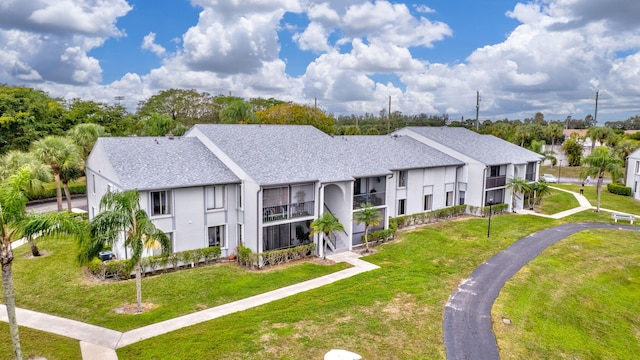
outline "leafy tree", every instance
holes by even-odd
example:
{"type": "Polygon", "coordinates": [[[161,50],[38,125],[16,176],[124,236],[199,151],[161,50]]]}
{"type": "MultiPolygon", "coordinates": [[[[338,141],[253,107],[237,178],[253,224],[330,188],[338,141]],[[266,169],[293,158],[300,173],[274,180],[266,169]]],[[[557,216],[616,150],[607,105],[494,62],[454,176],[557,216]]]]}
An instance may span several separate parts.
{"type": "Polygon", "coordinates": [[[164,136],[168,134],[175,126],[177,123],[168,116],[164,114],[152,113],[151,115],[142,120],[142,126],[141,135],[146,136],[164,136]]]}
{"type": "MultiPolygon", "coordinates": [[[[141,274],[142,276],[141,262],[143,250],[161,247],[163,253],[168,254],[170,247],[170,240],[168,236],[154,225],[144,210],[140,208],[139,199],[139,193],[136,189],[122,192],[106,192],[100,203],[100,213],[90,222],[91,232],[91,243],[81,245],[82,251],[89,251],[102,248],[107,244],[112,245],[117,241],[124,228],[124,246],[131,249],[130,266],[136,271],[136,288],[137,310],[142,312],[141,274]]],[[[88,260],[92,254],[85,254],[84,260],[88,260]]]]}
{"type": "Polygon", "coordinates": [[[12,264],[14,256],[11,244],[22,237],[31,239],[39,235],[46,235],[58,233],[65,233],[80,237],[86,235],[86,224],[68,213],[49,213],[45,214],[27,213],[26,208],[27,198],[26,193],[35,175],[29,166],[25,166],[9,177],[4,179],[0,184],[0,263],[2,267],[2,278],[4,298],[15,359],[22,359],[22,353],[15,311],[16,306],[12,272],[12,264]]]}
{"type": "Polygon", "coordinates": [[[564,138],[563,131],[564,129],[562,125],[556,122],[554,122],[547,125],[544,129],[544,135],[550,142],[552,146],[556,146],[556,141],[564,138]]]}
{"type": "Polygon", "coordinates": [[[583,167],[582,176],[583,178],[587,176],[597,177],[597,203],[596,212],[599,212],[600,208],[600,199],[603,180],[606,172],[610,173],[614,182],[619,178],[622,171],[623,163],[614,153],[609,147],[597,147],[590,155],[586,156],[582,162],[583,167]]]}
{"type": "Polygon", "coordinates": [[[162,91],[146,100],[139,103],[137,113],[141,117],[149,116],[154,113],[156,113],[168,116],[173,120],[182,124],[188,127],[197,123],[215,123],[219,122],[219,111],[222,107],[217,103],[211,95],[205,92],[199,92],[194,89],[185,90],[183,89],[171,89],[162,91]]]}
{"type": "Polygon", "coordinates": [[[365,225],[364,234],[364,238],[365,242],[366,252],[369,252],[368,243],[368,232],[370,226],[375,226],[379,225],[382,220],[382,216],[379,210],[375,208],[370,203],[366,203],[361,205],[360,209],[354,213],[354,220],[357,223],[362,223],[365,225]]]}
{"type": "MultiPolygon", "coordinates": [[[[328,212],[324,212],[322,215],[312,222],[310,226],[312,230],[310,235],[320,234],[324,234],[324,238],[323,247],[326,250],[326,245],[330,235],[331,234],[337,231],[344,231],[344,227],[339,221],[332,213],[328,212]]],[[[326,257],[326,251],[323,252],[326,257]]]]}
{"type": "Polygon", "coordinates": [[[69,168],[80,167],[82,162],[78,149],[74,143],[68,138],[57,136],[48,136],[32,144],[32,151],[38,159],[52,168],[56,186],[56,194],[58,211],[62,211],[61,172],[69,168]]]}
{"type": "Polygon", "coordinates": [[[580,166],[581,161],[582,157],[583,148],[582,144],[575,139],[573,138],[567,140],[563,143],[562,148],[566,153],[568,158],[569,166],[580,166]]]}
{"type": "Polygon", "coordinates": [[[93,123],[83,123],[75,126],[69,130],[68,135],[78,147],[82,158],[86,159],[92,150],[95,143],[99,137],[105,137],[110,135],[105,130],[103,126],[93,123]]]}
{"type": "Polygon", "coordinates": [[[229,124],[241,124],[256,123],[256,115],[251,106],[251,105],[241,100],[237,100],[229,104],[223,109],[220,112],[220,119],[222,123],[229,124]]]}
{"type": "Polygon", "coordinates": [[[31,142],[48,135],[60,135],[70,127],[63,118],[64,109],[60,100],[49,97],[45,92],[24,87],[16,87],[0,85],[0,154],[12,150],[26,151],[31,142]]]}
{"type": "Polygon", "coordinates": [[[303,125],[311,125],[328,134],[335,134],[335,121],[333,117],[329,116],[319,109],[311,106],[301,105],[290,103],[287,103],[274,106],[266,110],[258,112],[257,115],[259,122],[265,124],[280,124],[303,125]]]}

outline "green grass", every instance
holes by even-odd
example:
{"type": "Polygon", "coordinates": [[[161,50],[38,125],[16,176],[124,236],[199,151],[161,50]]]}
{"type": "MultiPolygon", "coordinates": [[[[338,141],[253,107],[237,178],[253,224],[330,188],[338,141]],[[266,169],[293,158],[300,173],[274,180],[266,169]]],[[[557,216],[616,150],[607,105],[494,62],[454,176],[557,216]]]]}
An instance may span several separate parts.
{"type": "MultiPolygon", "coordinates": [[[[611,209],[617,211],[630,213],[640,215],[640,201],[636,200],[632,197],[613,194],[608,192],[605,185],[602,185],[601,200],[600,204],[601,208],[611,209]]],[[[584,195],[591,204],[592,206],[596,206],[597,198],[597,187],[594,185],[585,186],[584,195]]],[[[579,192],[580,185],[567,185],[563,184],[561,185],[557,185],[557,187],[576,192],[579,192]]]]}
{"type": "Polygon", "coordinates": [[[47,238],[38,242],[40,249],[46,251],[48,255],[38,258],[25,258],[30,253],[28,245],[17,249],[13,267],[17,306],[81,321],[121,331],[125,331],[244,298],[331,273],[348,267],[344,263],[331,266],[324,266],[309,262],[262,272],[249,272],[231,263],[203,267],[144,278],[142,286],[143,301],[153,303],[156,307],[151,311],[134,316],[119,314],[113,310],[127,303],[135,302],[135,280],[99,282],[86,277],[82,269],[74,263],[75,243],[67,238],[47,238]]]}
{"type": "Polygon", "coordinates": [[[179,330],[162,336],[146,340],[118,350],[119,359],[180,359],[186,357],[200,359],[319,359],[332,348],[345,348],[360,354],[366,359],[444,359],[442,339],[442,312],[450,294],[478,265],[516,240],[533,232],[557,223],[553,220],[536,217],[506,214],[492,217],[492,238],[486,238],[487,220],[477,218],[461,221],[435,224],[416,231],[404,233],[400,242],[383,245],[377,253],[364,258],[382,268],[320,288],[252,309],[179,330]]]}
{"type": "MultiPolygon", "coordinates": [[[[81,359],[81,354],[78,340],[72,339],[24,327],[19,327],[19,332],[21,343],[21,347],[24,359],[30,359],[38,357],[43,357],[49,360],[64,360],[81,359]]],[[[0,359],[13,359],[13,349],[11,343],[11,338],[9,332],[9,327],[7,323],[0,322],[0,353],[0,359]]]]}
{"type": "Polygon", "coordinates": [[[553,214],[561,212],[579,206],[579,203],[573,194],[567,193],[559,190],[551,189],[551,193],[543,198],[543,200],[540,205],[535,206],[535,211],[539,213],[548,214],[553,214]]]}
{"type": "Polygon", "coordinates": [[[576,234],[549,248],[523,269],[506,284],[494,306],[492,316],[500,350],[500,359],[631,359],[637,356],[640,345],[638,334],[640,323],[640,246],[637,232],[592,230],[576,234]],[[512,325],[506,325],[501,322],[502,317],[510,318],[512,325]]]}
{"type": "Polygon", "coordinates": [[[557,179],[560,169],[560,175],[561,181],[563,177],[581,178],[580,174],[583,167],[577,166],[573,167],[563,166],[561,168],[557,165],[555,166],[540,166],[539,171],[540,174],[545,174],[545,173],[554,175],[557,179]]]}

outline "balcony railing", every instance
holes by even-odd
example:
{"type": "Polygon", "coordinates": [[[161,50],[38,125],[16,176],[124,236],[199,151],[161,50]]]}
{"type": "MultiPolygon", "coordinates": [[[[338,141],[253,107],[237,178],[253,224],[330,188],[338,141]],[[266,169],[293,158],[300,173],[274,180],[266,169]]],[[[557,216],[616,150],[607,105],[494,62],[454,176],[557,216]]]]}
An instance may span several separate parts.
{"type": "Polygon", "coordinates": [[[506,176],[499,176],[495,177],[488,177],[486,180],[486,184],[485,188],[488,189],[500,187],[505,186],[506,182],[506,176]]]}
{"type": "Polygon", "coordinates": [[[275,206],[265,207],[263,209],[263,222],[269,222],[301,217],[312,216],[314,212],[314,201],[308,201],[310,202],[295,203],[275,206]]]}
{"type": "Polygon", "coordinates": [[[378,193],[374,193],[354,195],[353,205],[353,209],[357,209],[361,207],[362,204],[369,203],[374,206],[378,206],[385,205],[385,192],[380,192],[378,193]]]}

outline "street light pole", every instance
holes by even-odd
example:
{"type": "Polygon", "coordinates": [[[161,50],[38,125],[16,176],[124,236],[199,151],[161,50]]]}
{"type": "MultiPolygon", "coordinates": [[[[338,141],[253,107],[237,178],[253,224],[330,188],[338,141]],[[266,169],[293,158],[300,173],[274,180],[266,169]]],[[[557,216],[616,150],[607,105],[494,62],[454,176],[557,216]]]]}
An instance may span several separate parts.
{"type": "Polygon", "coordinates": [[[489,210],[488,227],[487,235],[488,239],[490,236],[491,218],[493,201],[493,197],[492,196],[488,198],[489,210]]]}
{"type": "Polygon", "coordinates": [[[561,169],[562,164],[562,160],[559,160],[559,164],[558,177],[557,182],[559,185],[560,181],[561,169]]]}

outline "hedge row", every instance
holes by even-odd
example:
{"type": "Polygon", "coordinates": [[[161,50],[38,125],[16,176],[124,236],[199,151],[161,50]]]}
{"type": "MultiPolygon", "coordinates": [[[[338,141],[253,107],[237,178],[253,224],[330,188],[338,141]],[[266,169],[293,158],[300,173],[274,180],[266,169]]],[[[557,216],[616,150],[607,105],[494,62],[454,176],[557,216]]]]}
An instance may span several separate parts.
{"type": "MultiPolygon", "coordinates": [[[[42,190],[41,192],[30,194],[27,195],[29,200],[38,200],[56,198],[56,191],[55,187],[55,188],[42,190]]],[[[86,185],[82,184],[70,184],[69,189],[71,195],[86,194],[86,185]]],[[[63,199],[65,195],[64,189],[62,189],[63,199]]]]}
{"type": "Polygon", "coordinates": [[[607,185],[607,190],[611,193],[619,195],[627,196],[631,196],[632,192],[632,191],[631,187],[628,187],[623,184],[619,183],[610,183],[608,184],[607,185]]]}
{"type": "Polygon", "coordinates": [[[253,253],[249,248],[241,246],[238,247],[238,261],[240,265],[253,269],[257,268],[261,268],[267,265],[272,266],[285,263],[294,260],[304,259],[305,258],[314,256],[316,247],[315,243],[305,244],[294,247],[285,249],[269,251],[261,253],[253,253]]]}
{"type": "Polygon", "coordinates": [[[426,212],[392,218],[390,220],[390,224],[395,223],[398,229],[414,225],[418,225],[432,223],[444,219],[456,217],[464,215],[467,209],[467,205],[459,205],[450,207],[426,212]]]}
{"type": "MultiPolygon", "coordinates": [[[[181,252],[172,253],[168,255],[159,255],[142,258],[141,265],[144,274],[150,273],[154,274],[156,270],[169,269],[177,270],[181,267],[188,266],[194,267],[200,264],[206,264],[216,262],[220,259],[221,253],[220,247],[215,246],[206,248],[190,250],[181,252]]],[[[121,260],[112,260],[103,262],[96,258],[88,265],[88,270],[94,275],[101,279],[105,279],[109,277],[119,280],[129,279],[132,275],[134,265],[129,259],[121,260]]]]}

